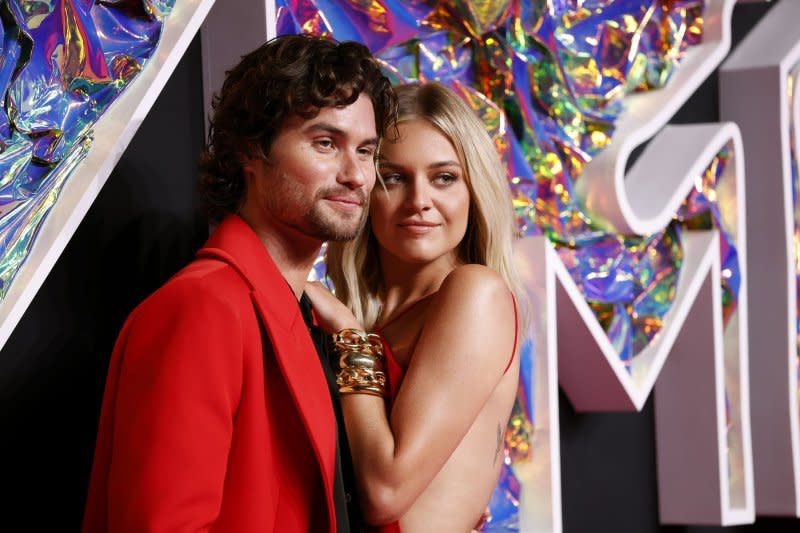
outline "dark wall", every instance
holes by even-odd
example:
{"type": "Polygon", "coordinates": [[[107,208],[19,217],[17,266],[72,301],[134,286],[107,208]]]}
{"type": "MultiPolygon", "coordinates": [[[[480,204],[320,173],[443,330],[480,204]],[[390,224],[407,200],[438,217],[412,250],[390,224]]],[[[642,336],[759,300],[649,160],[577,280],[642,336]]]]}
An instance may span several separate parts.
{"type": "Polygon", "coordinates": [[[0,354],[0,482],[3,495],[0,499],[0,531],[77,531],[81,520],[89,476],[105,375],[114,340],[127,314],[134,306],[192,258],[194,250],[204,242],[208,230],[197,209],[197,159],[203,143],[203,112],[200,43],[196,38],[65,250],[0,354]]]}
{"type": "MultiPolygon", "coordinates": [[[[0,355],[0,475],[4,496],[0,497],[0,529],[11,531],[77,531],[81,520],[106,369],[116,334],[132,308],[189,260],[206,237],[206,226],[199,213],[195,185],[203,132],[200,44],[195,39],[150,113],[0,355]]],[[[562,395],[560,409],[564,528],[567,533],[599,532],[630,533],[671,532],[697,533],[724,530],[715,528],[659,526],[652,400],[640,414],[577,414],[562,395]]],[[[675,122],[717,121],[717,83],[714,75],[676,116],[675,122]]],[[[734,17],[736,43],[770,6],[757,4],[737,6],[734,17]]],[[[759,519],[754,526],[724,529],[728,531],[800,531],[800,519],[759,519]]]]}

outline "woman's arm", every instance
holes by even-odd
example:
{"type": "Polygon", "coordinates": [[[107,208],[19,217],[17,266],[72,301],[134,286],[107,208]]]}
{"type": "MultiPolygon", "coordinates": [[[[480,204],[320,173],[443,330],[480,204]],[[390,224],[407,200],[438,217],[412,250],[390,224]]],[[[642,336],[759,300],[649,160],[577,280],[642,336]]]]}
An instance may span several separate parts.
{"type": "Polygon", "coordinates": [[[501,277],[484,266],[466,265],[455,270],[446,279],[433,300],[398,396],[392,408],[391,418],[387,419],[384,402],[379,398],[361,394],[344,395],[342,401],[348,437],[361,490],[361,501],[368,523],[388,523],[400,518],[439,472],[468,431],[502,377],[514,344],[515,312],[509,290],[501,277]]]}
{"type": "Polygon", "coordinates": [[[363,331],[363,326],[355,317],[351,311],[319,282],[307,282],[305,286],[305,292],[312,303],[314,314],[319,324],[325,331],[333,333],[345,329],[358,329],[363,331]]]}

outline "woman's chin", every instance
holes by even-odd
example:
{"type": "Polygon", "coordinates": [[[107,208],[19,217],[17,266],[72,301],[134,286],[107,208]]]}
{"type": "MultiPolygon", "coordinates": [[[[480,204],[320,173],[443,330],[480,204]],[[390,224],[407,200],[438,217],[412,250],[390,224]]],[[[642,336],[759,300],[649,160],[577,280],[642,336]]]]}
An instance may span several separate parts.
{"type": "Polygon", "coordinates": [[[411,265],[424,266],[437,261],[448,255],[453,250],[445,250],[431,249],[427,247],[412,247],[407,249],[395,250],[391,253],[394,259],[403,264],[411,265]]]}

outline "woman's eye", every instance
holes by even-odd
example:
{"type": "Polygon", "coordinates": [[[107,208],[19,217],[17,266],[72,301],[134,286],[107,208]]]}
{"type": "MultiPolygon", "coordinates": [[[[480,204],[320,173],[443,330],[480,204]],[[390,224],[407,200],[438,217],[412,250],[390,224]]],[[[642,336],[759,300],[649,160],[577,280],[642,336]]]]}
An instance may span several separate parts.
{"type": "Polygon", "coordinates": [[[435,182],[441,184],[449,184],[457,180],[458,178],[456,175],[448,173],[440,173],[435,176],[434,179],[435,182]]]}

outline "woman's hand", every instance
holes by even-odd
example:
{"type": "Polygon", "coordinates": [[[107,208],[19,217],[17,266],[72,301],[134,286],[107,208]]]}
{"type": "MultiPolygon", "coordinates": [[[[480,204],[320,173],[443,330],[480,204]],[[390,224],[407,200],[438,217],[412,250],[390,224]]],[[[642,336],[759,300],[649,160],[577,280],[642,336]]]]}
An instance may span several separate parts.
{"type": "Polygon", "coordinates": [[[323,329],[329,332],[336,332],[348,328],[363,330],[363,327],[348,308],[332,294],[319,282],[307,282],[305,286],[305,291],[312,303],[316,317],[323,329]]]}

